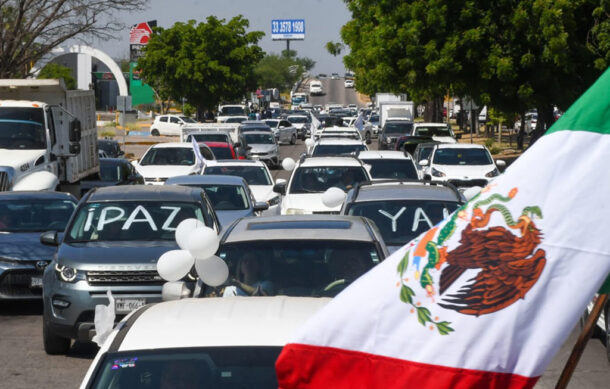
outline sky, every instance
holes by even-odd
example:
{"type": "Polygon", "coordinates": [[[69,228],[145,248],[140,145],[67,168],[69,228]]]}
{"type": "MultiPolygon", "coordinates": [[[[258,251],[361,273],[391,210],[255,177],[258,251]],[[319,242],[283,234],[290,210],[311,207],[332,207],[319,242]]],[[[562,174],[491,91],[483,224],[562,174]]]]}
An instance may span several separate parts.
{"type": "Polygon", "coordinates": [[[312,74],[337,72],[342,74],[345,70],[341,56],[335,57],[328,53],[324,47],[327,41],[340,41],[340,29],[351,17],[343,0],[261,0],[257,1],[243,0],[151,0],[145,10],[135,13],[124,13],[116,16],[127,26],[114,41],[95,41],[91,43],[115,59],[129,58],[129,26],[143,21],[156,20],[159,27],[169,28],[176,22],[185,22],[189,20],[204,21],[208,16],[213,15],[219,18],[229,19],[240,14],[250,21],[250,31],[262,31],[266,34],[259,43],[263,50],[269,53],[279,53],[286,48],[286,41],[272,41],[271,36],[271,19],[305,19],[305,41],[290,41],[290,50],[296,50],[298,56],[311,58],[317,62],[312,74]]]}

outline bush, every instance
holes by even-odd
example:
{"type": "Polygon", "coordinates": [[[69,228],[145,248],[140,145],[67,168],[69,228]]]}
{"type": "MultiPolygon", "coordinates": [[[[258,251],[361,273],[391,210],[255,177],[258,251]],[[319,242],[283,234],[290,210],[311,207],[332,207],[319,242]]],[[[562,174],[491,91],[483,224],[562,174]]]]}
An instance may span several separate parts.
{"type": "Polygon", "coordinates": [[[99,136],[104,138],[107,137],[114,137],[116,134],[116,132],[111,130],[104,130],[99,133],[99,136]]]}
{"type": "Polygon", "coordinates": [[[499,154],[502,150],[501,148],[497,146],[494,146],[490,148],[490,151],[492,155],[494,155],[499,154]]]}
{"type": "Polygon", "coordinates": [[[487,139],[486,139],[484,143],[487,148],[492,148],[492,147],[494,144],[495,140],[493,138],[489,138],[487,139]]]}
{"type": "Polygon", "coordinates": [[[191,105],[187,103],[184,104],[183,114],[186,116],[190,117],[195,113],[196,109],[191,105]]]}

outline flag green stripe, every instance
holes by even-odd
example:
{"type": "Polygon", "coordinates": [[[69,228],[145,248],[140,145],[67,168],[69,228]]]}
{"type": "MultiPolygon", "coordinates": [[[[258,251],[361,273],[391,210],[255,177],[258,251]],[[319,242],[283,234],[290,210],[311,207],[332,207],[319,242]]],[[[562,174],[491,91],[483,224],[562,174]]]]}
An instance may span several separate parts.
{"type": "Polygon", "coordinates": [[[549,134],[560,131],[584,131],[602,134],[610,134],[610,67],[602,75],[561,117],[545,134],[549,134]]]}
{"type": "Polygon", "coordinates": [[[609,276],[604,283],[600,289],[598,293],[603,294],[610,294],[610,274],[609,276]]]}

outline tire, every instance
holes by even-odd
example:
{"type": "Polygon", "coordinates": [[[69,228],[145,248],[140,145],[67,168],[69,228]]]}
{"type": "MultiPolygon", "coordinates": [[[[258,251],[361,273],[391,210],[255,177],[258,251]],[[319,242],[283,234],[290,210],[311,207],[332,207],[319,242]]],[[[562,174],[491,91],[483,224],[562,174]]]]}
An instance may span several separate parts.
{"type": "Polygon", "coordinates": [[[71,343],[71,339],[67,338],[60,337],[52,333],[48,326],[45,319],[43,317],[43,343],[45,352],[50,355],[63,355],[67,354],[70,348],[71,343]]]}
{"type": "Polygon", "coordinates": [[[296,136],[294,133],[291,138],[290,143],[291,145],[295,145],[297,140],[296,136]]]}
{"type": "Polygon", "coordinates": [[[152,129],[151,131],[151,135],[154,136],[160,136],[160,134],[158,130],[156,129],[152,129]]]}

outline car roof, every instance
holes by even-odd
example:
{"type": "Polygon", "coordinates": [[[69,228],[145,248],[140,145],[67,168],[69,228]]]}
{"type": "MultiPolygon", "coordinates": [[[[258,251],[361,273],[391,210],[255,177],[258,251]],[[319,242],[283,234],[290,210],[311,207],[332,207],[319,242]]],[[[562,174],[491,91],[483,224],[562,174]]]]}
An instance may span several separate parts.
{"type": "MultiPolygon", "coordinates": [[[[151,148],[188,148],[192,149],[193,147],[192,143],[190,142],[165,142],[163,143],[158,143],[151,146],[151,148]]],[[[200,142],[200,146],[202,145],[206,146],[200,142]]]]}
{"type": "Polygon", "coordinates": [[[358,158],[362,160],[367,159],[411,159],[411,157],[406,153],[402,151],[386,150],[366,150],[364,151],[360,151],[357,155],[358,158]]]}
{"type": "Polygon", "coordinates": [[[246,182],[243,178],[238,176],[224,175],[209,175],[192,175],[176,176],[168,178],[165,185],[177,185],[200,184],[225,185],[247,186],[246,182]]]}
{"type": "Polygon", "coordinates": [[[243,134],[246,138],[248,135],[264,135],[273,136],[272,132],[266,131],[249,131],[243,134]]]}
{"type": "Polygon", "coordinates": [[[335,215],[291,215],[289,216],[271,216],[252,218],[243,218],[237,221],[232,227],[227,229],[222,239],[222,243],[229,243],[270,240],[335,240],[372,242],[375,238],[369,225],[363,217],[335,215]]]}
{"type": "Polygon", "coordinates": [[[123,351],[151,349],[233,346],[283,346],[290,340],[293,333],[300,327],[316,312],[329,302],[331,298],[293,297],[282,296],[270,297],[253,297],[191,298],[154,304],[145,307],[132,316],[133,322],[120,328],[115,340],[122,339],[119,347],[108,351],[123,351]]]}
{"type": "Polygon", "coordinates": [[[266,125],[266,123],[264,121],[260,120],[247,120],[242,122],[241,125],[266,125]]]}
{"type": "Polygon", "coordinates": [[[68,193],[51,191],[8,191],[4,192],[0,192],[0,201],[15,200],[72,200],[76,203],[76,198],[72,195],[68,193]]]}
{"type": "Polygon", "coordinates": [[[342,138],[330,137],[324,137],[322,138],[321,138],[317,141],[315,146],[322,145],[362,145],[364,141],[349,138],[345,137],[346,138],[340,137],[342,138]]]}
{"type": "Polygon", "coordinates": [[[288,115],[287,118],[306,118],[310,117],[308,115],[298,114],[290,114],[292,115],[288,115]]]}
{"type": "Polygon", "coordinates": [[[217,166],[258,166],[265,167],[264,162],[257,160],[217,160],[213,161],[206,161],[206,167],[217,166]]]}
{"type": "Polygon", "coordinates": [[[200,202],[202,189],[184,186],[164,185],[127,185],[125,186],[116,186],[97,188],[92,189],[86,201],[89,202],[114,201],[167,201],[190,202],[200,202]]]}
{"type": "Polygon", "coordinates": [[[432,185],[421,182],[372,182],[374,183],[359,186],[358,191],[353,190],[350,202],[359,202],[389,200],[421,200],[461,202],[461,198],[457,192],[447,186],[439,185],[432,185]],[[353,198],[354,194],[357,198],[353,198]]]}
{"type": "Polygon", "coordinates": [[[437,149],[444,148],[462,149],[475,148],[481,149],[485,149],[487,148],[483,145],[466,143],[441,143],[437,145],[437,149]]]}
{"type": "Polygon", "coordinates": [[[447,123],[442,123],[424,122],[416,122],[418,123],[414,123],[414,127],[436,127],[447,128],[447,123]]]}
{"type": "Polygon", "coordinates": [[[301,162],[299,162],[299,167],[314,167],[323,166],[325,167],[330,166],[362,166],[362,162],[354,157],[348,156],[325,156],[323,157],[310,157],[305,159],[301,162]]]}

